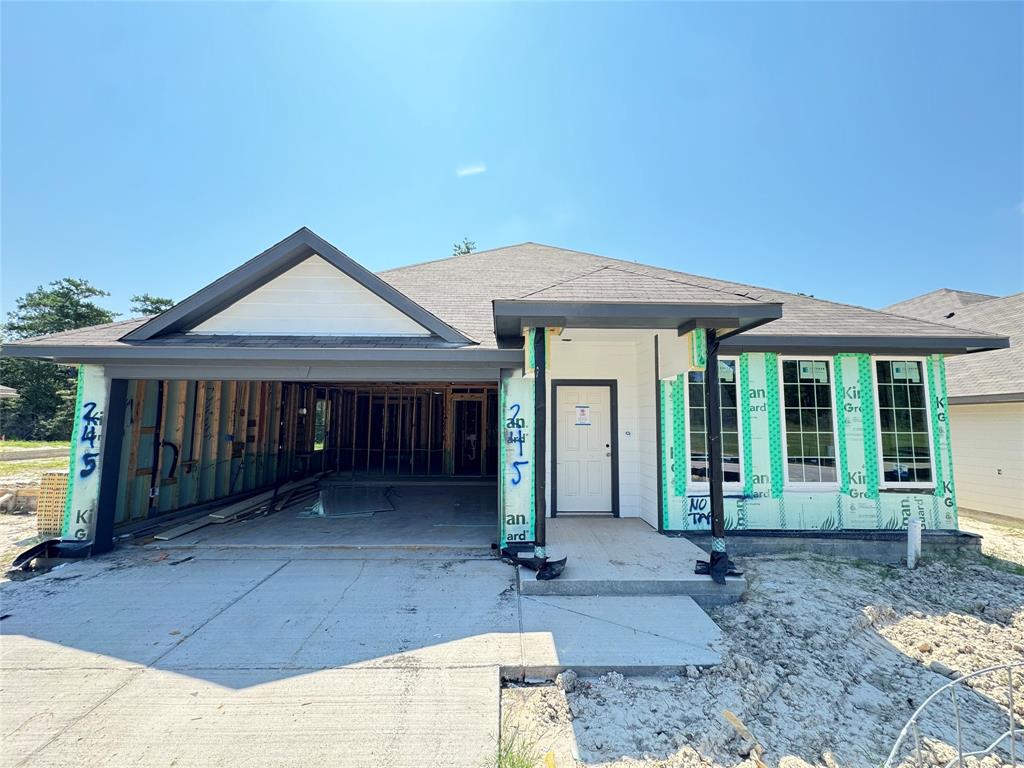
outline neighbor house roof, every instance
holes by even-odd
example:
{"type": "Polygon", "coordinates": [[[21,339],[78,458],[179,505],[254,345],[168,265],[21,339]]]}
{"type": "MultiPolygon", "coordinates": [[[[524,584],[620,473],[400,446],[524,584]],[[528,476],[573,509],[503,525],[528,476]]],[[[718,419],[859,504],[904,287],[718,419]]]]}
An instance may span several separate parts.
{"type": "Polygon", "coordinates": [[[885,307],[883,311],[905,316],[918,318],[934,322],[942,322],[949,318],[949,314],[969,305],[990,300],[998,297],[987,294],[943,288],[885,307]]]}
{"type": "Polygon", "coordinates": [[[1010,347],[949,359],[947,363],[947,392],[951,401],[961,403],[1011,401],[1024,400],[1024,292],[1004,297],[975,298],[986,295],[942,289],[887,307],[885,311],[894,311],[898,308],[903,312],[910,310],[920,312],[922,318],[936,320],[950,326],[973,329],[1009,337],[1010,347]]]}
{"type": "Polygon", "coordinates": [[[373,275],[305,228],[160,315],[15,342],[5,346],[9,353],[66,361],[159,359],[307,360],[460,359],[512,360],[513,351],[501,347],[495,328],[500,313],[505,321],[518,312],[517,320],[598,317],[611,328],[619,315],[636,324],[649,317],[653,327],[666,327],[675,317],[736,318],[740,328],[765,323],[722,341],[724,352],[752,351],[954,353],[1005,346],[1006,339],[986,333],[765,288],[534,243],[526,243],[401,267],[373,275]],[[188,329],[311,252],[320,254],[431,330],[432,336],[418,340],[382,338],[195,335],[188,329]]]}

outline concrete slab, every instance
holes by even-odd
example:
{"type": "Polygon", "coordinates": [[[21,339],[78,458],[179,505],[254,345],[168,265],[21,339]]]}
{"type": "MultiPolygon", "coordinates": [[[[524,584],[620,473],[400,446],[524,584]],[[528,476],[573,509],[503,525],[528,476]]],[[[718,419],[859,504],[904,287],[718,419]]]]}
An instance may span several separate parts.
{"type": "Polygon", "coordinates": [[[716,662],[712,644],[719,630],[686,597],[522,597],[517,593],[514,569],[494,559],[392,558],[311,557],[274,559],[241,549],[162,552],[131,546],[108,556],[69,565],[43,577],[0,585],[5,618],[0,625],[0,712],[3,722],[3,765],[227,765],[480,766],[493,757],[498,727],[499,676],[551,675],[567,667],[595,673],[615,669],[632,674],[716,662]]]}
{"type": "Polygon", "coordinates": [[[663,536],[639,518],[577,517],[559,517],[547,519],[547,539],[552,556],[568,556],[566,567],[559,579],[541,581],[532,570],[520,569],[520,588],[523,595],[688,595],[705,607],[737,601],[747,587],[745,578],[730,578],[724,586],[714,584],[709,577],[696,575],[694,569],[696,561],[707,559],[707,554],[687,539],[663,536]]]}
{"type": "MultiPolygon", "coordinates": [[[[98,700],[92,712],[69,725],[57,738],[28,750],[29,742],[21,727],[5,737],[4,765],[59,766],[79,765],[100,766],[271,766],[320,765],[362,767],[417,768],[429,765],[475,768],[494,763],[498,736],[500,687],[497,666],[468,669],[330,669],[261,685],[258,673],[253,673],[250,685],[233,690],[193,678],[157,670],[145,670],[105,699],[98,700]]],[[[77,675],[64,680],[64,688],[81,678],[77,675]]]]}
{"type": "MultiPolygon", "coordinates": [[[[330,518],[299,516],[304,508],[314,505],[314,498],[303,506],[290,507],[266,517],[205,527],[159,545],[163,548],[199,547],[238,548],[298,548],[371,549],[375,548],[446,549],[487,553],[498,535],[497,494],[495,485],[478,484],[402,484],[393,486],[388,496],[396,509],[354,517],[330,518]]],[[[342,492],[337,487],[332,493],[342,492]]]]}
{"type": "Polygon", "coordinates": [[[585,596],[557,596],[531,597],[523,596],[521,600],[524,670],[527,676],[550,677],[567,668],[585,674],[601,674],[613,670],[626,674],[650,674],[660,671],[678,671],[690,665],[701,666],[720,663],[720,655],[713,647],[721,638],[721,631],[691,598],[684,596],[601,597],[585,596]]]}
{"type": "Polygon", "coordinates": [[[260,670],[263,680],[277,679],[301,670],[344,667],[453,667],[518,666],[521,661],[518,608],[513,569],[497,561],[444,562],[433,560],[294,560],[258,590],[232,604],[159,662],[160,668],[176,670],[233,687],[253,679],[249,671],[260,670]]]}
{"type": "Polygon", "coordinates": [[[135,557],[130,565],[104,560],[78,563],[29,581],[4,583],[2,589],[3,612],[9,615],[0,626],[0,670],[40,665],[39,650],[24,639],[44,640],[49,644],[41,662],[46,667],[127,667],[152,664],[198,630],[218,612],[251,591],[283,567],[289,561],[259,560],[235,561],[228,567],[214,561],[192,560],[175,566],[173,558],[157,561],[147,557],[135,557]]]}
{"type": "MultiPolygon", "coordinates": [[[[13,766],[59,737],[76,722],[83,718],[99,704],[141,673],[143,668],[128,669],[88,668],[71,669],[66,666],[59,668],[5,670],[0,688],[0,723],[2,723],[3,747],[0,751],[0,766],[13,766]]],[[[49,650],[44,643],[35,640],[37,658],[44,664],[49,650]]]]}

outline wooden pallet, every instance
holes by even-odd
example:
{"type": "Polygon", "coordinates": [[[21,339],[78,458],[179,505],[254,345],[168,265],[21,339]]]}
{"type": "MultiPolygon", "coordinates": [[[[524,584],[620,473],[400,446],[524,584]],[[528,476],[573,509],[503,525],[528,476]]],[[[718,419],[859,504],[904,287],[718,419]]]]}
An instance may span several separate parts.
{"type": "Polygon", "coordinates": [[[41,478],[37,503],[37,530],[40,535],[51,536],[59,536],[62,530],[68,481],[68,471],[50,471],[44,472],[41,478]]]}

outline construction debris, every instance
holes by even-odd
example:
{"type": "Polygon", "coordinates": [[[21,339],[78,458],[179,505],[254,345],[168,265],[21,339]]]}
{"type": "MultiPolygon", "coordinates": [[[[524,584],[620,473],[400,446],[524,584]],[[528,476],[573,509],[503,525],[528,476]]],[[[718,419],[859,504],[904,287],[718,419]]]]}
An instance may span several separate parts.
{"type": "Polygon", "coordinates": [[[212,511],[199,518],[157,533],[153,538],[159,541],[169,541],[200,529],[209,525],[233,522],[275,512],[316,492],[316,485],[319,475],[283,484],[278,488],[249,497],[243,500],[217,507],[212,511]]]}

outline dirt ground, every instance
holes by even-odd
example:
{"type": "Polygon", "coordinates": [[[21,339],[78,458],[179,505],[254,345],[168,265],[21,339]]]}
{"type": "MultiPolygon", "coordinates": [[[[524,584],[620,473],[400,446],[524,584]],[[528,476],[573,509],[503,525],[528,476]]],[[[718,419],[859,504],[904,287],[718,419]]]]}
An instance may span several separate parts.
{"type": "MultiPolygon", "coordinates": [[[[0,581],[7,580],[6,570],[11,561],[28,546],[38,540],[35,508],[36,496],[19,497],[15,504],[8,503],[0,513],[0,581]]],[[[47,471],[67,469],[67,457],[48,458],[0,462],[0,495],[15,491],[23,493],[27,491],[37,493],[41,477],[47,471]]],[[[12,450],[5,444],[5,449],[12,450]]]]}
{"type": "MultiPolygon", "coordinates": [[[[758,767],[752,748],[756,740],[766,765],[788,768],[882,765],[908,717],[933,690],[955,677],[996,664],[1024,660],[1024,529],[963,518],[960,527],[984,535],[983,555],[928,560],[913,571],[857,561],[840,561],[803,554],[743,560],[750,587],[742,602],[710,613],[725,633],[721,666],[658,678],[624,678],[616,673],[589,680],[567,672],[556,684],[506,687],[502,696],[504,729],[537,748],[540,765],[663,768],[758,767]],[[728,709],[749,732],[749,739],[722,714],[728,709]]],[[[1007,726],[992,702],[1006,703],[1006,679],[985,676],[958,698],[966,729],[976,749],[986,736],[990,741],[1007,726]]],[[[922,728],[926,742],[944,761],[950,759],[955,727],[952,701],[946,698],[922,728]]],[[[1015,710],[1024,719],[1024,698],[1018,694],[1015,710]]],[[[982,765],[1000,766],[995,758],[982,765]]],[[[1024,691],[1024,674],[1016,690],[1024,691]]]]}
{"type": "Polygon", "coordinates": [[[12,560],[32,542],[37,541],[37,527],[36,516],[34,512],[5,512],[0,514],[0,581],[7,580],[6,571],[12,560]]]}

